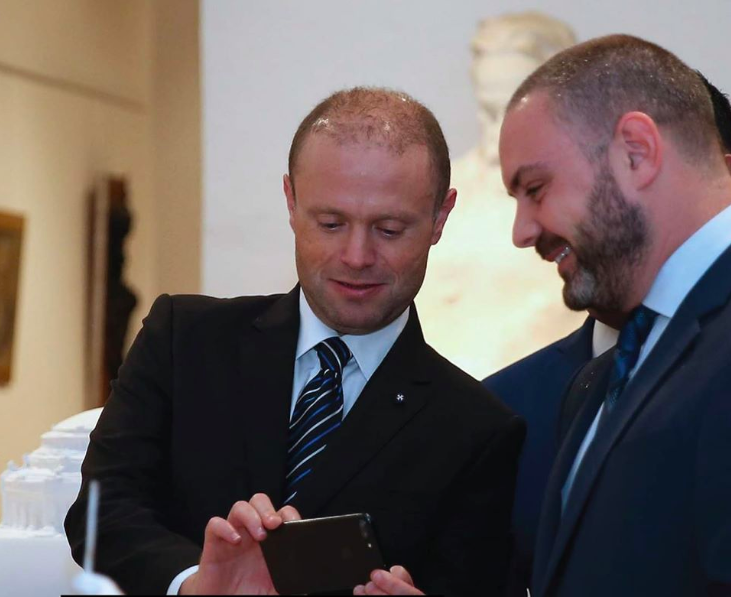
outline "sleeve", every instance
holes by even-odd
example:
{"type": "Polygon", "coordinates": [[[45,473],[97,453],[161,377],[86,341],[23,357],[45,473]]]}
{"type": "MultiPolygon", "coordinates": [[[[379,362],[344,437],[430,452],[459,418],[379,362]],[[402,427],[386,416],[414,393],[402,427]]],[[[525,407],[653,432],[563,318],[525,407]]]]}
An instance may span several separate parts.
{"type": "Polygon", "coordinates": [[[65,525],[74,560],[83,561],[88,482],[97,478],[101,484],[96,561],[95,570],[113,578],[126,593],[165,593],[171,582],[181,571],[199,563],[201,547],[166,527],[166,505],[170,500],[170,463],[169,442],[172,412],[172,338],[173,300],[166,294],[156,300],[114,381],[110,397],[90,438],[90,443],[82,468],[82,488],[67,516],[65,525]]]}
{"type": "Polygon", "coordinates": [[[442,511],[448,514],[439,522],[425,562],[413,574],[417,587],[428,594],[441,594],[449,596],[470,595],[503,595],[506,589],[511,553],[510,522],[519,457],[526,432],[525,423],[515,415],[505,426],[492,437],[476,459],[461,474],[442,511]]]}
{"type": "Polygon", "coordinates": [[[719,383],[719,387],[711,389],[716,396],[704,416],[700,431],[696,456],[696,474],[694,492],[694,502],[698,547],[701,563],[706,581],[706,594],[712,597],[726,595],[731,595],[731,457],[731,400],[729,400],[729,390],[723,379],[719,383]]]}
{"type": "Polygon", "coordinates": [[[200,567],[196,565],[186,569],[179,573],[173,580],[168,588],[166,595],[178,595],[178,594],[183,583],[188,578],[197,572],[200,567]]]}

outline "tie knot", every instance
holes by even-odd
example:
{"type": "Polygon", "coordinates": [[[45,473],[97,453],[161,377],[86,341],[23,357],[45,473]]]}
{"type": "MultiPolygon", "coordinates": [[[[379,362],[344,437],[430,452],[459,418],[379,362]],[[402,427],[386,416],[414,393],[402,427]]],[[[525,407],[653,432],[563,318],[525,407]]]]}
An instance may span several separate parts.
{"type": "Polygon", "coordinates": [[[640,348],[647,338],[655,320],[657,313],[642,304],[632,311],[630,317],[621,330],[618,340],[618,347],[621,352],[632,353],[639,352],[640,348]]]}
{"type": "Polygon", "coordinates": [[[335,336],[327,339],[317,344],[315,348],[319,358],[322,369],[328,369],[341,375],[344,368],[350,359],[352,354],[347,345],[339,337],[335,336]]]}

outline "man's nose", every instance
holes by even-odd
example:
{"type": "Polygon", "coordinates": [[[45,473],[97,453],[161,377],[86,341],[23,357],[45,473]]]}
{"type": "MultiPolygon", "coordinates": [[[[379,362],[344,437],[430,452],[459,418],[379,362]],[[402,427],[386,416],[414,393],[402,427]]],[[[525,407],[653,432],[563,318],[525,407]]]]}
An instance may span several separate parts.
{"type": "Polygon", "coordinates": [[[375,249],[373,245],[373,241],[370,237],[367,230],[363,229],[353,229],[348,236],[346,242],[341,258],[344,264],[355,270],[361,270],[371,266],[375,263],[375,249]]]}
{"type": "Polygon", "coordinates": [[[536,220],[534,212],[536,207],[530,201],[524,201],[520,199],[516,201],[516,212],[513,227],[512,236],[513,244],[519,248],[527,248],[535,245],[540,235],[540,226],[536,220]]]}

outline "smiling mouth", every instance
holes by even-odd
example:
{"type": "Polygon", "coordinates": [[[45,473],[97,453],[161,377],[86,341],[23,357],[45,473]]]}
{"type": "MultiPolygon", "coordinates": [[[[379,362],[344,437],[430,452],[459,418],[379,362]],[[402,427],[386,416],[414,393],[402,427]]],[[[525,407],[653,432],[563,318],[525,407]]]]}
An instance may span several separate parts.
{"type": "Polygon", "coordinates": [[[565,259],[571,252],[571,248],[569,246],[565,246],[563,250],[555,257],[554,261],[556,264],[560,264],[564,258],[565,259]]]}
{"type": "Polygon", "coordinates": [[[337,283],[347,288],[358,290],[362,290],[371,288],[382,285],[379,283],[349,283],[344,281],[336,280],[337,283]]]}

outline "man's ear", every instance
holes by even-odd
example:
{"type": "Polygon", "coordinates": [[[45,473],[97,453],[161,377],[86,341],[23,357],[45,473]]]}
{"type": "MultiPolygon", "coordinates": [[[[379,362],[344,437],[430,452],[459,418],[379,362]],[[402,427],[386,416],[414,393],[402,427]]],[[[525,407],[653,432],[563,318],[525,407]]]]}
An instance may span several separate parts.
{"type": "Polygon", "coordinates": [[[289,219],[290,227],[293,228],[293,224],[294,212],[296,203],[295,199],[294,188],[291,178],[288,174],[283,174],[283,188],[286,199],[288,212],[289,212],[289,219]]]}
{"type": "Polygon", "coordinates": [[[455,206],[457,194],[456,189],[452,188],[448,190],[443,202],[439,209],[436,216],[432,234],[431,243],[433,245],[437,243],[441,237],[443,230],[449,214],[455,206]]]}
{"type": "Polygon", "coordinates": [[[617,124],[610,148],[610,160],[619,181],[638,191],[644,189],[653,183],[659,174],[663,159],[664,151],[664,141],[656,124],[652,118],[643,112],[628,112],[621,117],[617,124]]]}

